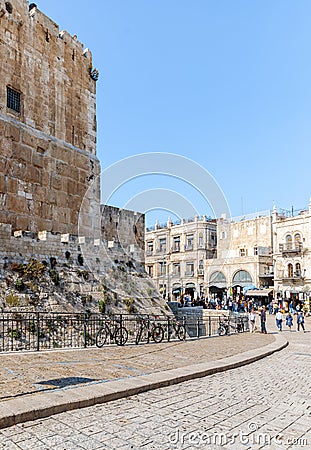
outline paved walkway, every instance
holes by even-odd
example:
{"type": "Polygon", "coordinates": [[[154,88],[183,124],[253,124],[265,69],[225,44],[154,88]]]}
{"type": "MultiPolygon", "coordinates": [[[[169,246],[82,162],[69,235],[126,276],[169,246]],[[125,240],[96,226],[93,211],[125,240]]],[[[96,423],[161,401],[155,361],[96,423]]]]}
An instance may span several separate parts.
{"type": "MultiPolygon", "coordinates": [[[[92,449],[149,449],[159,450],[188,449],[228,449],[232,450],[249,449],[311,449],[311,396],[309,379],[311,356],[310,346],[311,340],[311,333],[301,333],[285,331],[282,333],[291,343],[286,349],[249,365],[180,384],[163,388],[104,404],[59,414],[52,417],[14,426],[0,431],[0,448],[9,449],[67,450],[92,449]]],[[[308,319],[306,328],[310,329],[311,323],[308,319]]]]}
{"type": "Polygon", "coordinates": [[[273,336],[257,334],[244,333],[235,335],[196,340],[176,341],[169,343],[142,345],[137,346],[133,345],[123,347],[109,346],[99,349],[92,348],[73,350],[32,352],[0,354],[0,403],[15,397],[35,392],[53,390],[60,387],[81,386],[91,382],[106,381],[125,378],[168,370],[202,362],[217,360],[263,346],[273,342],[273,336]]]}

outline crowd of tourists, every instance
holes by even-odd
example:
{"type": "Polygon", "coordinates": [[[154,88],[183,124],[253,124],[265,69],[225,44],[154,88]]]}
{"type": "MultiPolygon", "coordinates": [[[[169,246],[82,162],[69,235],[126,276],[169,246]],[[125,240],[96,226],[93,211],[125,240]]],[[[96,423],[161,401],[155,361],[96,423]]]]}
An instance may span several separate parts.
{"type": "MultiPolygon", "coordinates": [[[[291,332],[294,325],[294,317],[296,317],[297,331],[301,331],[306,332],[305,325],[305,319],[303,310],[301,308],[300,304],[297,304],[295,310],[291,310],[290,307],[286,315],[284,310],[278,307],[275,311],[275,316],[276,326],[280,332],[282,332],[284,324],[291,332]]],[[[266,307],[262,306],[259,311],[259,317],[261,329],[261,333],[267,333],[266,324],[267,319],[266,314],[266,307]]],[[[257,314],[253,308],[249,313],[250,332],[254,332],[257,328],[256,326],[257,314]]]]}
{"type": "Polygon", "coordinates": [[[254,301],[243,299],[235,299],[229,298],[225,299],[215,298],[211,298],[202,296],[197,298],[193,298],[189,295],[185,294],[180,298],[178,306],[181,307],[203,307],[203,309],[228,310],[234,312],[247,313],[253,308],[258,308],[258,304],[254,301]]]}

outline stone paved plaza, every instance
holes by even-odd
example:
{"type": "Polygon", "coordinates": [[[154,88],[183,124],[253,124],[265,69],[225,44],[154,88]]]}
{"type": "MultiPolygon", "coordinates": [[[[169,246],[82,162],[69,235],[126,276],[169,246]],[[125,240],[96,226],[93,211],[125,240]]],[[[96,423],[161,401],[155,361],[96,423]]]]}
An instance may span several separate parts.
{"type": "MultiPolygon", "coordinates": [[[[169,387],[159,389],[125,399],[60,414],[48,418],[14,426],[0,431],[0,448],[7,449],[69,450],[88,449],[155,449],[159,450],[172,449],[227,449],[231,450],[248,449],[311,449],[311,394],[310,389],[311,333],[283,331],[283,335],[289,340],[290,344],[287,348],[268,357],[246,366],[169,387]]],[[[309,319],[306,324],[309,329],[311,324],[309,319]]]]}
{"type": "Polygon", "coordinates": [[[101,349],[93,348],[81,349],[69,349],[60,351],[18,352],[0,354],[1,367],[0,376],[0,402],[6,401],[18,396],[45,390],[54,390],[63,385],[68,386],[83,382],[105,382],[116,379],[122,379],[186,366],[202,362],[217,360],[267,345],[275,340],[272,335],[265,335],[245,333],[222,337],[214,337],[206,339],[165,342],[160,344],[140,345],[127,345],[123,347],[107,346],[101,349]]]}

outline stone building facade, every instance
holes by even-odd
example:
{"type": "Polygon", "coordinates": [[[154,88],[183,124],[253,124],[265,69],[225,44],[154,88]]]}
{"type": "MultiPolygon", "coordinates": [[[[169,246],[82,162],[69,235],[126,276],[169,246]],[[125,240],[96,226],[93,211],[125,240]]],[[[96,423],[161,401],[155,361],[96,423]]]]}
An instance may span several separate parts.
{"type": "Polygon", "coordinates": [[[173,224],[170,220],[163,226],[156,224],[154,228],[147,229],[145,239],[145,265],[147,271],[152,278],[163,297],[169,300],[174,300],[178,298],[183,294],[188,294],[194,297],[200,296],[204,291],[204,268],[206,261],[215,256],[217,242],[216,231],[216,220],[208,219],[204,216],[200,219],[197,215],[194,219],[186,220],[173,224]]]}
{"type": "MultiPolygon", "coordinates": [[[[92,55],[76,38],[65,31],[60,31],[59,26],[26,0],[15,0],[11,2],[0,1],[0,63],[0,201],[1,205],[0,222],[10,224],[13,230],[48,231],[77,234],[78,217],[82,199],[100,172],[99,162],[96,156],[96,81],[98,74],[92,65],[92,55]]],[[[92,188],[92,201],[99,205],[99,184],[92,188]]]]}
{"type": "Polygon", "coordinates": [[[277,296],[284,298],[288,301],[300,302],[305,301],[309,306],[309,301],[311,294],[311,199],[307,210],[300,211],[296,216],[288,216],[278,213],[275,207],[272,214],[273,246],[273,250],[275,270],[274,281],[275,292],[277,296]]]}
{"type": "Polygon", "coordinates": [[[240,218],[221,219],[217,220],[217,258],[205,261],[205,284],[207,293],[211,296],[215,296],[222,297],[223,295],[230,296],[234,298],[241,296],[247,289],[262,288],[269,288],[271,292],[273,285],[273,266],[272,243],[272,219],[269,211],[240,218]]]}

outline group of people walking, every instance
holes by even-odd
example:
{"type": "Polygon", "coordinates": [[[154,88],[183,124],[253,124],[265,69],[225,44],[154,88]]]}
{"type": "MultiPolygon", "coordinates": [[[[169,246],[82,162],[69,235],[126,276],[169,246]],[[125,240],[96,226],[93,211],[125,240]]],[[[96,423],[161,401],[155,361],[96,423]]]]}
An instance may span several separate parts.
{"type": "MultiPolygon", "coordinates": [[[[260,310],[259,315],[261,327],[261,333],[267,333],[266,324],[266,309],[264,305],[260,310]]],[[[304,316],[302,311],[297,312],[297,332],[301,329],[305,332],[305,327],[304,325],[305,321],[304,316]]],[[[280,309],[276,314],[275,318],[276,320],[276,325],[280,332],[283,329],[284,315],[280,309]]],[[[250,332],[254,332],[256,328],[256,314],[253,308],[249,314],[250,332]]],[[[294,320],[293,316],[290,311],[285,318],[286,327],[287,325],[291,332],[292,330],[294,320]]]]}
{"type": "MultiPolygon", "coordinates": [[[[304,325],[305,321],[304,316],[302,311],[297,312],[297,331],[300,331],[300,327],[305,333],[305,327],[304,325]]],[[[276,317],[276,325],[280,332],[281,330],[282,332],[283,320],[284,322],[284,317],[283,313],[279,310],[276,314],[275,319],[276,317]]],[[[286,326],[288,326],[291,332],[292,329],[293,323],[293,317],[290,311],[286,316],[285,319],[286,326]]]]}

